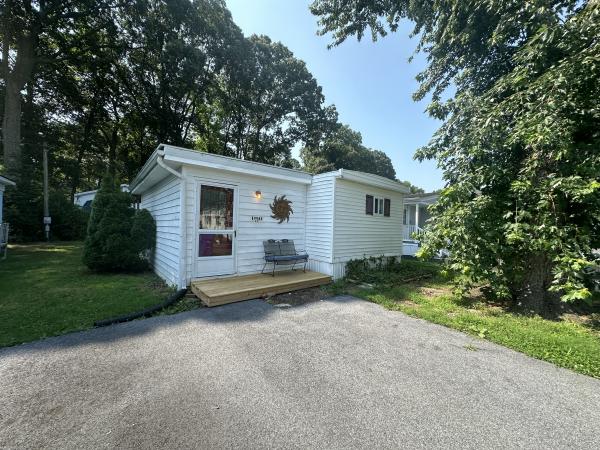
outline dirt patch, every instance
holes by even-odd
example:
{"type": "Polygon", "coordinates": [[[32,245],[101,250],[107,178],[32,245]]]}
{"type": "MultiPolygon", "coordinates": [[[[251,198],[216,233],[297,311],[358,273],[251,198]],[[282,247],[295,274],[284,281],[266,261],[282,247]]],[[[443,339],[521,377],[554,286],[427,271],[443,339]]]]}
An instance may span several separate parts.
{"type": "Polygon", "coordinates": [[[408,300],[401,300],[397,302],[401,304],[404,306],[416,308],[420,307],[421,305],[412,301],[408,300]]]}
{"type": "Polygon", "coordinates": [[[591,327],[592,328],[600,330],[600,314],[596,313],[588,314],[584,314],[570,313],[562,313],[559,318],[562,320],[576,323],[591,327]]]}
{"type": "Polygon", "coordinates": [[[435,297],[447,294],[451,290],[447,289],[436,288],[424,287],[419,287],[419,292],[429,297],[435,297]]]}
{"type": "Polygon", "coordinates": [[[268,298],[266,300],[269,304],[276,305],[281,305],[286,304],[292,306],[297,306],[313,302],[319,301],[328,296],[326,292],[320,288],[316,287],[282,294],[278,294],[268,298]]]}

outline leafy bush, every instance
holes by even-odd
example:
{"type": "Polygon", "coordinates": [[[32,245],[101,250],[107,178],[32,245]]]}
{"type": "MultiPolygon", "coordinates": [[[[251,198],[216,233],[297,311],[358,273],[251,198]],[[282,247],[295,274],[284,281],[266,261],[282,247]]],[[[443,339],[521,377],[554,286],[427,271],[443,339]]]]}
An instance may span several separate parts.
{"type": "Polygon", "coordinates": [[[390,284],[401,283],[419,277],[434,277],[440,275],[441,267],[439,263],[418,261],[419,260],[399,260],[395,257],[381,257],[372,257],[350,260],[346,265],[346,278],[358,281],[379,284],[390,284]]]}
{"type": "Polygon", "coordinates": [[[92,270],[103,272],[128,271],[138,271],[148,268],[147,253],[154,247],[155,233],[154,221],[147,211],[136,212],[131,206],[132,198],[129,193],[121,192],[110,177],[106,177],[93,202],[84,248],[83,261],[92,270]]]}
{"type": "MultiPolygon", "coordinates": [[[[11,234],[16,241],[21,242],[39,241],[44,239],[43,212],[43,194],[30,183],[25,181],[20,183],[18,189],[8,188],[5,194],[5,219],[11,226],[11,234]]],[[[50,191],[49,204],[50,214],[52,218],[51,233],[51,239],[65,241],[80,240],[85,237],[89,214],[70,202],[68,195],[61,191],[50,191]]]]}
{"type": "MultiPolygon", "coordinates": [[[[49,207],[52,219],[51,232],[51,239],[56,240],[68,241],[79,240],[85,238],[89,216],[89,212],[83,210],[69,201],[67,197],[61,193],[55,192],[50,195],[49,202],[49,207]]],[[[40,224],[43,222],[40,218],[40,224]]],[[[43,208],[41,214],[43,215],[43,208]]]]}
{"type": "Polygon", "coordinates": [[[155,247],[156,227],[154,219],[148,210],[144,209],[137,211],[133,219],[133,223],[131,229],[131,236],[134,246],[142,252],[151,250],[155,247]]]}

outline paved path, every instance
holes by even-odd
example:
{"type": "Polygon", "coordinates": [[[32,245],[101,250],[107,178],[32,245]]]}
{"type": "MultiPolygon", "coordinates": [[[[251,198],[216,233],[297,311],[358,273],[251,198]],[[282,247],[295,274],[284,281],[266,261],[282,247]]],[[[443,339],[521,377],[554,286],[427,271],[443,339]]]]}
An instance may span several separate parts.
{"type": "Polygon", "coordinates": [[[151,319],[83,332],[0,350],[0,448],[314,448],[600,448],[600,382],[547,364],[495,345],[349,297],[338,298],[289,309],[274,308],[259,300],[151,319]],[[464,348],[469,344],[479,347],[478,352],[464,348]]]}

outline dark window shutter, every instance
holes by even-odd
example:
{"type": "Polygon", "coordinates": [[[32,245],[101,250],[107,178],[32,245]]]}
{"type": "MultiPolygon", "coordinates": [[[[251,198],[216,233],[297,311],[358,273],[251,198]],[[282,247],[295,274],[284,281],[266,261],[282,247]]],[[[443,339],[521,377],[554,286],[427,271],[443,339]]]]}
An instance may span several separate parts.
{"type": "Polygon", "coordinates": [[[384,198],[384,216],[389,217],[390,215],[391,200],[386,198],[385,200],[384,198]]]}
{"type": "Polygon", "coordinates": [[[369,215],[373,215],[373,201],[374,199],[372,195],[366,195],[366,214],[369,215]]]}

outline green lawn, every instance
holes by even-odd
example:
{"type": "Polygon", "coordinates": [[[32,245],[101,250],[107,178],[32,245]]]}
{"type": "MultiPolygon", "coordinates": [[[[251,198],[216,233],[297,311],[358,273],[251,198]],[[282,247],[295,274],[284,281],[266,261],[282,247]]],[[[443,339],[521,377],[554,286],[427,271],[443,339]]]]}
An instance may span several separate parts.
{"type": "Polygon", "coordinates": [[[171,292],[153,273],[103,275],[90,272],[81,262],[82,243],[56,243],[52,244],[20,245],[9,247],[8,258],[0,263],[0,346],[7,346],[92,327],[94,321],[136,311],[162,301],[171,292]]]}
{"type": "MultiPolygon", "coordinates": [[[[348,293],[379,304],[391,310],[400,311],[412,316],[450,327],[505,346],[539,359],[544,360],[589,376],[600,378],[600,331],[589,324],[565,318],[555,321],[512,313],[501,305],[493,305],[478,297],[467,299],[461,299],[452,294],[449,282],[440,278],[436,278],[415,283],[404,284],[399,281],[404,275],[375,277],[366,275],[372,287],[341,282],[332,287],[334,293],[348,293]]],[[[402,273],[414,273],[419,262],[407,261],[402,273]]]]}

